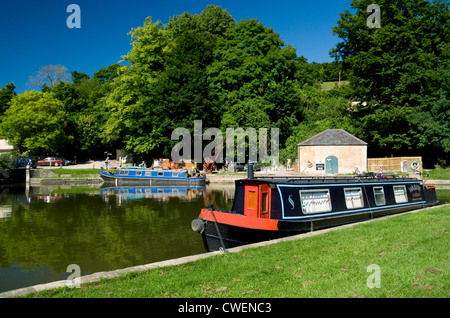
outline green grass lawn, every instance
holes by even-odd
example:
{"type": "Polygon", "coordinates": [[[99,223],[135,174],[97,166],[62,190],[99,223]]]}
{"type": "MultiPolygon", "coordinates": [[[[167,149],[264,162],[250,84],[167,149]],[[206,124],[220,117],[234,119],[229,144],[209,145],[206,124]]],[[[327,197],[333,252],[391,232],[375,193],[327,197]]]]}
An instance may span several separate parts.
{"type": "Polygon", "coordinates": [[[438,168],[431,170],[429,173],[429,179],[434,180],[450,180],[450,168],[438,168]]]}
{"type": "MultiPolygon", "coordinates": [[[[321,83],[321,89],[324,90],[329,90],[334,88],[339,87],[339,81],[331,81],[329,82],[325,82],[321,83]]],[[[341,86],[349,84],[349,81],[347,80],[342,80],[340,84],[341,84],[341,86]]]]}
{"type": "Polygon", "coordinates": [[[59,175],[57,176],[66,175],[78,176],[93,175],[99,175],[100,169],[78,169],[60,168],[57,168],[53,169],[49,169],[54,173],[59,175]]]}
{"type": "Polygon", "coordinates": [[[186,297],[267,298],[279,297],[286,298],[330,297],[347,298],[371,297],[378,298],[408,298],[439,297],[446,298],[450,296],[450,251],[449,244],[450,206],[410,213],[372,222],[359,224],[352,227],[329,232],[315,236],[293,241],[283,242],[267,246],[245,249],[239,252],[218,255],[177,266],[160,268],[127,274],[121,277],[87,284],[82,284],[80,288],[63,288],[27,295],[31,297],[147,297],[170,298],[186,297]],[[379,288],[372,286],[376,281],[380,284],[379,288]],[[376,266],[375,270],[371,269],[372,263],[376,266]]]}

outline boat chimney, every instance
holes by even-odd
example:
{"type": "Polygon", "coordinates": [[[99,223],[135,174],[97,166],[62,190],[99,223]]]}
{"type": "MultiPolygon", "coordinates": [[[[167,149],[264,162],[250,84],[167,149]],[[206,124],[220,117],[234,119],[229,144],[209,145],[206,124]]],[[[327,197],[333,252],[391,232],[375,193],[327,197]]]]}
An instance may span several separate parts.
{"type": "Polygon", "coordinates": [[[250,179],[254,179],[253,165],[254,164],[249,162],[248,164],[248,168],[247,170],[248,174],[247,178],[250,179]]]}

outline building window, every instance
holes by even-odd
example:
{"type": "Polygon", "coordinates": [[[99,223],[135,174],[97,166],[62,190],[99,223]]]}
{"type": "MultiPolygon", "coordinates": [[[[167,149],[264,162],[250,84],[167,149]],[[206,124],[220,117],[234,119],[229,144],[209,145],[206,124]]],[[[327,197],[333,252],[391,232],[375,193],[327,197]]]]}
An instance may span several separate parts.
{"type": "Polygon", "coordinates": [[[248,194],[248,209],[255,209],[256,207],[256,192],[254,191],[249,191],[248,194]]]}
{"type": "Polygon", "coordinates": [[[374,193],[375,201],[376,205],[384,205],[386,204],[383,187],[374,187],[374,193]]]}
{"type": "Polygon", "coordinates": [[[396,203],[403,203],[408,202],[406,187],[403,185],[399,185],[401,186],[395,186],[393,187],[394,193],[394,195],[396,203]]]}
{"type": "Polygon", "coordinates": [[[330,196],[328,188],[327,190],[316,190],[300,191],[300,195],[302,208],[302,212],[305,214],[310,214],[314,213],[327,212],[331,211],[331,203],[330,196]]]}
{"type": "Polygon", "coordinates": [[[361,188],[347,188],[349,189],[344,189],[346,205],[348,209],[351,209],[360,208],[364,207],[364,203],[361,188]]]}

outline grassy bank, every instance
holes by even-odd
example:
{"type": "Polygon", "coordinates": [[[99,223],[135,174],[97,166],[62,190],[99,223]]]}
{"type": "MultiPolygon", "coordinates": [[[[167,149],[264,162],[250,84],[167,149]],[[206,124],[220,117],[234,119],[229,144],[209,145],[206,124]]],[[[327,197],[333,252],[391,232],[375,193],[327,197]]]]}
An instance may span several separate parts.
{"type": "MultiPolygon", "coordinates": [[[[320,89],[324,90],[328,90],[339,87],[339,81],[331,81],[329,82],[325,82],[321,83],[320,88],[320,89]]],[[[342,86],[349,84],[349,81],[347,80],[342,80],[340,84],[342,86]]]]}
{"type": "Polygon", "coordinates": [[[450,180],[450,168],[444,168],[446,169],[441,168],[437,168],[430,171],[429,179],[434,180],[450,180]]]}
{"type": "Polygon", "coordinates": [[[80,288],[64,288],[28,295],[32,297],[182,297],[264,297],[268,298],[275,297],[383,297],[449,297],[450,273],[450,254],[448,232],[450,221],[450,207],[446,206],[368,223],[358,224],[353,227],[342,229],[303,239],[243,250],[236,253],[222,254],[182,265],[155,269],[128,274],[121,277],[88,284],[82,284],[80,288]],[[380,271],[380,288],[369,288],[367,282],[375,272],[367,270],[370,264],[376,264],[380,271]]]}
{"type": "Polygon", "coordinates": [[[99,175],[100,169],[76,169],[60,168],[56,168],[54,169],[50,169],[50,171],[51,171],[59,176],[64,175],[69,175],[77,177],[86,176],[99,175]]]}

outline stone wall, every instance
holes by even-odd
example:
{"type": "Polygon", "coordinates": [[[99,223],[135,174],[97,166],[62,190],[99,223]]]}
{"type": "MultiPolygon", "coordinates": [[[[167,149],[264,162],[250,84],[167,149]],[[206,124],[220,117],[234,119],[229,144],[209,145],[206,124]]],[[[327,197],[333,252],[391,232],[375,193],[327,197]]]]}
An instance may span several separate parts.
{"type": "Polygon", "coordinates": [[[299,172],[303,174],[310,175],[326,174],[327,158],[333,156],[337,158],[337,165],[338,163],[337,172],[339,174],[347,174],[355,172],[357,166],[361,172],[367,171],[367,146],[299,146],[299,172]]]}

